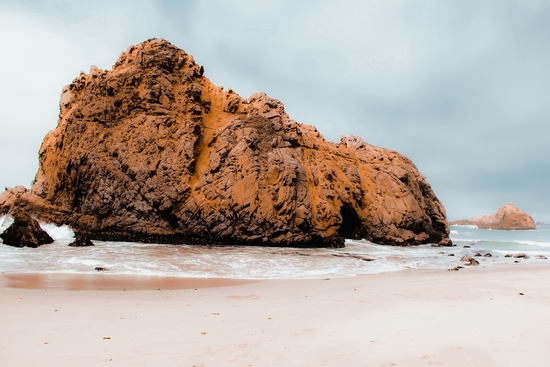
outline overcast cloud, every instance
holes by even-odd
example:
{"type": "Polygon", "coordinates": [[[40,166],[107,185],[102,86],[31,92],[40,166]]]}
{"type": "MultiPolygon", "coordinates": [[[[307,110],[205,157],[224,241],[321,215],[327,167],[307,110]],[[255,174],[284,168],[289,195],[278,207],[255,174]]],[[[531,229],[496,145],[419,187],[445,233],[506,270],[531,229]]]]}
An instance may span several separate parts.
{"type": "Polygon", "coordinates": [[[0,5],[0,100],[0,155],[0,186],[30,185],[37,168],[37,153],[44,135],[57,125],[59,91],[83,70],[87,72],[92,64],[108,70],[127,46],[152,37],[162,37],[195,56],[195,60],[206,68],[205,75],[216,84],[230,87],[244,97],[261,90],[282,101],[293,119],[316,126],[328,140],[337,141],[341,133],[359,135],[369,143],[396,150],[410,158],[426,176],[452,219],[494,212],[500,205],[511,201],[538,220],[550,222],[550,198],[547,193],[550,174],[550,1],[405,1],[260,1],[256,0],[224,1],[97,1],[93,2],[47,1],[4,1],[0,5]]]}

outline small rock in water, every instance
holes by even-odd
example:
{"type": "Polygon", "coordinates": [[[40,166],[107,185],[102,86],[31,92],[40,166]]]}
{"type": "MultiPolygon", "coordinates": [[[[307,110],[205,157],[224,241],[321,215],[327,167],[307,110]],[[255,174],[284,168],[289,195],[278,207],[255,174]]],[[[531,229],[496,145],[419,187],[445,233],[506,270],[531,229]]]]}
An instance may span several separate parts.
{"type": "Polygon", "coordinates": [[[469,245],[464,245],[463,248],[471,248],[471,246],[469,245]]]}
{"type": "Polygon", "coordinates": [[[356,255],[349,253],[341,253],[337,254],[332,254],[332,256],[339,257],[347,257],[370,262],[375,260],[374,258],[366,257],[367,256],[356,255]]]}
{"type": "Polygon", "coordinates": [[[542,255],[536,255],[535,258],[540,259],[546,260],[547,258],[546,256],[542,255]]]}
{"type": "Polygon", "coordinates": [[[482,256],[486,257],[492,257],[492,254],[491,253],[487,253],[482,256]]]}
{"type": "Polygon", "coordinates": [[[513,256],[510,254],[507,254],[504,256],[508,258],[513,256]]]}
{"type": "Polygon", "coordinates": [[[513,256],[515,258],[521,258],[528,259],[529,257],[524,253],[518,253],[513,256]]]}
{"type": "Polygon", "coordinates": [[[456,256],[452,253],[449,253],[448,256],[456,256]]]}
{"type": "Polygon", "coordinates": [[[464,265],[469,266],[475,266],[479,265],[479,262],[475,259],[467,255],[466,255],[462,257],[460,261],[464,262],[464,265]]]}
{"type": "Polygon", "coordinates": [[[376,259],[372,258],[371,258],[363,256],[356,256],[354,257],[360,260],[370,262],[370,261],[374,261],[376,259]]]}
{"type": "Polygon", "coordinates": [[[481,256],[480,252],[477,252],[473,255],[476,257],[480,257],[481,256]]]}
{"type": "Polygon", "coordinates": [[[75,241],[74,241],[67,246],[74,247],[82,247],[95,246],[93,242],[87,237],[83,235],[77,233],[75,237],[75,241]]]}
{"type": "Polygon", "coordinates": [[[110,270],[104,267],[95,267],[95,270],[98,271],[107,271],[110,270]]]}
{"type": "Polygon", "coordinates": [[[40,226],[37,220],[24,213],[19,213],[14,216],[14,222],[0,235],[5,245],[17,247],[27,247],[36,248],[42,245],[53,243],[54,241],[40,226]]]}
{"type": "Polygon", "coordinates": [[[465,268],[462,266],[456,266],[447,270],[450,271],[459,271],[459,269],[465,268]]]}

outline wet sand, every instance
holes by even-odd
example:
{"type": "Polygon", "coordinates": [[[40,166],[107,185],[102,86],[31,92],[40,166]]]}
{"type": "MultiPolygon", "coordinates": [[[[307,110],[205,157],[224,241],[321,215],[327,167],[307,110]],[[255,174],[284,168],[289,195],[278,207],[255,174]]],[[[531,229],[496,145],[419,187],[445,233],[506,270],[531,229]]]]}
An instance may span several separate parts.
{"type": "Polygon", "coordinates": [[[27,366],[36,364],[48,366],[100,365],[119,366],[414,366],[550,366],[550,267],[493,268],[470,268],[455,272],[441,270],[413,271],[330,279],[243,281],[237,280],[157,279],[99,274],[84,276],[57,275],[51,276],[0,274],[0,361],[6,366],[27,366]]]}
{"type": "Polygon", "coordinates": [[[137,290],[173,290],[203,288],[211,288],[229,286],[234,286],[257,282],[253,280],[232,279],[214,278],[187,278],[110,274],[106,272],[94,274],[1,274],[0,279],[0,286],[10,288],[38,289],[51,290],[59,289],[68,290],[120,290],[124,291],[137,290]]]}

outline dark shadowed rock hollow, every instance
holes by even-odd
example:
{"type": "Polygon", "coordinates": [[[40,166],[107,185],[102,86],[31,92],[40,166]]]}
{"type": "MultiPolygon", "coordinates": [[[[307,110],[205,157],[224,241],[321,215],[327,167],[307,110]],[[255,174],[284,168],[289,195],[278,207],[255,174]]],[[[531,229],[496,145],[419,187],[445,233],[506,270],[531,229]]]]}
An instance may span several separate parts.
{"type": "Polygon", "coordinates": [[[376,243],[398,245],[436,243],[448,238],[449,229],[444,208],[423,176],[409,159],[397,152],[367,144],[360,137],[344,137],[336,144],[325,140],[315,127],[299,123],[289,118],[281,102],[260,92],[244,99],[233,91],[215,85],[203,75],[204,69],[188,54],[162,39],[152,39],[126,49],[109,72],[93,66],[88,74],[82,74],[62,90],[58,127],[46,136],[39,153],[39,169],[31,190],[11,189],[0,195],[0,208],[3,213],[27,212],[44,221],[69,225],[77,232],[90,239],[206,244],[251,244],[277,246],[343,246],[343,238],[365,238],[376,243]]]}

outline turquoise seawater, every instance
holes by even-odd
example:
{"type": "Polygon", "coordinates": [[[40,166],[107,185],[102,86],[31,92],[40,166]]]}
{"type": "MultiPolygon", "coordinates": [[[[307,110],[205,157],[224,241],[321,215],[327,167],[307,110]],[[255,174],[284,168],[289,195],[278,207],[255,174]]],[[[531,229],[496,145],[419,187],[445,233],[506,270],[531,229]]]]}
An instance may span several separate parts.
{"type": "MultiPolygon", "coordinates": [[[[428,245],[413,247],[394,247],[377,245],[366,241],[347,241],[344,249],[315,249],[273,248],[246,246],[212,247],[95,241],[95,247],[73,248],[66,246],[75,238],[71,228],[40,224],[55,239],[55,243],[37,248],[15,248],[0,244],[0,273],[76,273],[80,274],[95,273],[95,266],[107,267],[110,273],[139,275],[214,278],[266,279],[281,278],[317,278],[350,276],[395,271],[411,268],[434,268],[445,269],[460,265],[460,258],[464,255],[472,256],[477,252],[483,254],[490,252],[493,257],[477,257],[481,267],[493,266],[501,264],[512,264],[516,266],[527,266],[531,264],[550,265],[550,260],[537,259],[537,254],[550,258],[550,227],[541,227],[534,231],[500,231],[482,230],[470,227],[451,226],[451,237],[456,247],[439,248],[428,245]],[[506,258],[506,254],[526,253],[530,259],[506,258]]],[[[12,218],[0,216],[0,233],[11,224],[12,218]]]]}
{"type": "Polygon", "coordinates": [[[519,231],[488,230],[484,229],[480,229],[470,226],[451,226],[451,237],[454,243],[460,246],[467,245],[471,245],[477,249],[488,251],[492,251],[498,254],[515,253],[522,252],[530,255],[545,254],[549,254],[550,250],[550,226],[539,226],[537,230],[519,231]]]}

